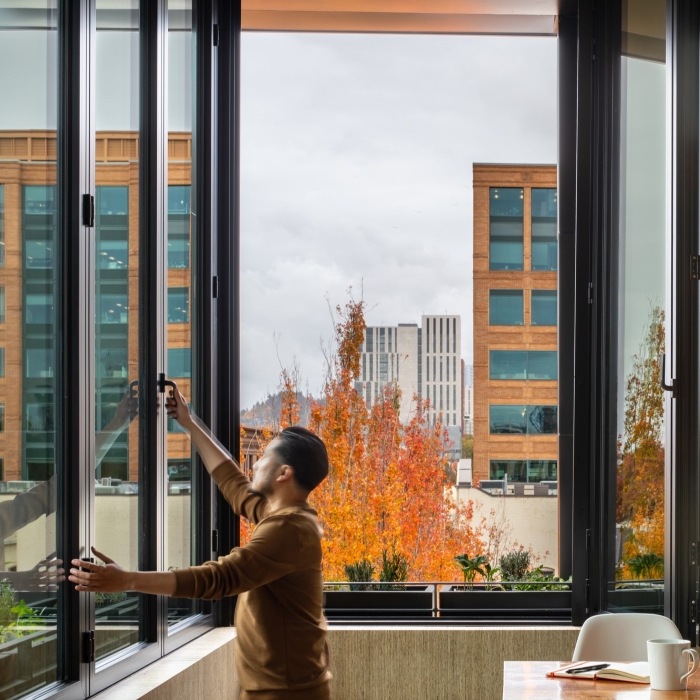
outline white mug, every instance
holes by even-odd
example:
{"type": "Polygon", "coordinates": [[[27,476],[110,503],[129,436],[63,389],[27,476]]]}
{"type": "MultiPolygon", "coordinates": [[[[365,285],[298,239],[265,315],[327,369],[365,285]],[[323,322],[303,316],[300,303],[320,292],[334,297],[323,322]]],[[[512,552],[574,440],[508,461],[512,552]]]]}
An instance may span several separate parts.
{"type": "Polygon", "coordinates": [[[647,641],[649,667],[651,690],[686,690],[688,678],[700,668],[700,657],[695,649],[691,648],[689,640],[667,639],[653,639],[647,641]],[[688,670],[689,656],[693,662],[692,668],[688,670]]]}

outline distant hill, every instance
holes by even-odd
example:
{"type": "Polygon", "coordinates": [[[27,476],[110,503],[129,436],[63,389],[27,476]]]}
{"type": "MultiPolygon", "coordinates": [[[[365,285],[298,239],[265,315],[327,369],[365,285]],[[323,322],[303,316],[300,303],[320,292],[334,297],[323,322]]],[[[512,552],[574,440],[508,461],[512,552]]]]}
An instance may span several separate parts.
{"type": "MultiPolygon", "coordinates": [[[[248,409],[241,410],[241,424],[250,427],[276,426],[280,423],[281,400],[281,392],[274,395],[270,395],[263,401],[259,401],[255,405],[248,409]]],[[[300,409],[300,419],[299,424],[303,426],[307,426],[309,421],[310,404],[313,399],[298,392],[297,397],[300,409]]]]}

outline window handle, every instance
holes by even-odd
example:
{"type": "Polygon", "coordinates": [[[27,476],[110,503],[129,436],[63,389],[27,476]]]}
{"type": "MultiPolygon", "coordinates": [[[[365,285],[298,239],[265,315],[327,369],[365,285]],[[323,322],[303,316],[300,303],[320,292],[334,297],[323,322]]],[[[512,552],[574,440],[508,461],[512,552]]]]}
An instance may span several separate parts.
{"type": "Polygon", "coordinates": [[[174,381],[166,379],[166,375],[160,372],[158,380],[158,389],[159,393],[165,393],[166,386],[169,386],[175,390],[179,389],[174,381]]]}
{"type": "Polygon", "coordinates": [[[675,378],[671,380],[671,384],[667,384],[665,380],[666,374],[665,370],[666,368],[666,354],[662,352],[662,357],[660,379],[660,384],[663,390],[666,391],[671,392],[674,397],[675,395],[675,378]]]}
{"type": "Polygon", "coordinates": [[[138,398],[138,392],[139,380],[135,380],[129,383],[129,390],[130,398],[138,398]]]}

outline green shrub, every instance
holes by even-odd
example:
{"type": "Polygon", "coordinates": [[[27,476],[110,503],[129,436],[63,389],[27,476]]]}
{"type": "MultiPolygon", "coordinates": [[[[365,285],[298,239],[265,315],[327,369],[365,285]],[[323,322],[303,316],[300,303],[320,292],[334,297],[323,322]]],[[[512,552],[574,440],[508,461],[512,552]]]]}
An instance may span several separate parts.
{"type": "MultiPolygon", "coordinates": [[[[408,576],[408,562],[406,557],[393,549],[390,555],[385,548],[382,553],[382,567],[379,574],[379,582],[402,582],[407,580],[408,576]]],[[[404,590],[407,588],[402,585],[396,585],[392,586],[379,586],[379,590],[404,590]]]]}
{"type": "Polygon", "coordinates": [[[501,579],[504,581],[524,581],[529,570],[530,566],[530,553],[525,550],[516,550],[502,556],[499,563],[499,567],[501,571],[501,579]]]}
{"type": "MultiPolygon", "coordinates": [[[[367,582],[373,580],[375,568],[369,560],[365,559],[349,565],[344,566],[347,579],[350,582],[367,582]]],[[[375,586],[359,585],[354,585],[350,584],[350,590],[372,590],[375,586]]]]}

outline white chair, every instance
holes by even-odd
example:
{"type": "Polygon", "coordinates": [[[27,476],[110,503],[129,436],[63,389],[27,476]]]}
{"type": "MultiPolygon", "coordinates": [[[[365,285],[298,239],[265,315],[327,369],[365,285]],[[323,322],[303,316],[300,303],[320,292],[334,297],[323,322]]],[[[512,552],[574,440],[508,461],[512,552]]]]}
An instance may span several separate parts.
{"type": "Polygon", "coordinates": [[[610,661],[631,662],[647,660],[647,639],[683,639],[681,633],[671,620],[660,615],[639,613],[617,613],[615,614],[602,614],[587,618],[580,631],[572,659],[574,661],[610,661]]]}

